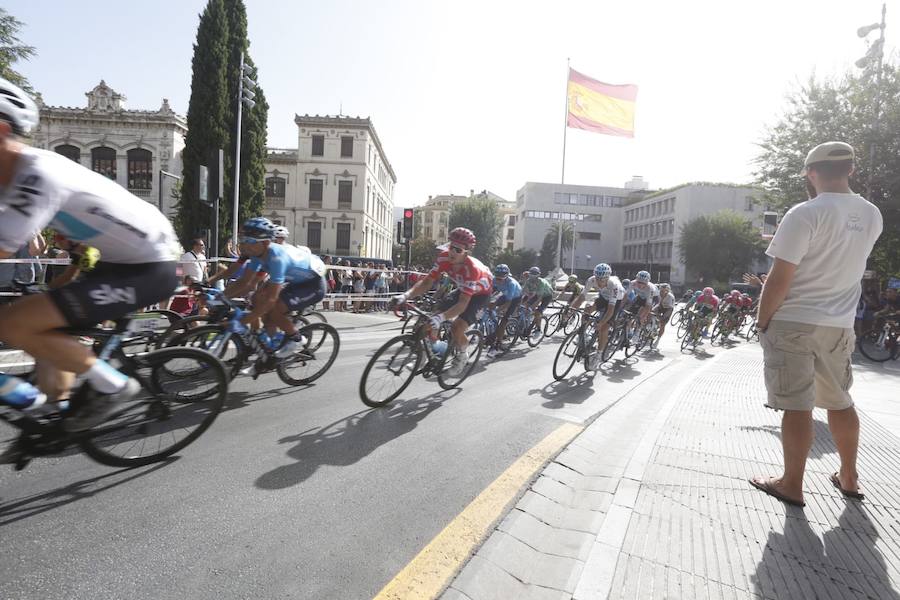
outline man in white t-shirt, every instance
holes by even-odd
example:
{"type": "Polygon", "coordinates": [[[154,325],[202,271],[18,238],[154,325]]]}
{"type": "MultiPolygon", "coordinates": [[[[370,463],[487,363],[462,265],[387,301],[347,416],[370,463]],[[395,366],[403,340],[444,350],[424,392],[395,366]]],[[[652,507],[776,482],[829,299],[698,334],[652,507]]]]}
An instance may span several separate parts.
{"type": "Polygon", "coordinates": [[[807,178],[810,199],[788,210],[766,252],[775,260],[760,298],[758,324],[764,355],[768,406],[784,411],[781,434],[786,466],[781,477],[754,477],[750,484],[789,504],[803,506],[803,480],[806,460],[813,441],[812,408],[827,408],[829,426],[840,457],[840,470],[829,477],[832,484],[848,497],[860,499],[856,466],[860,423],[848,390],[852,384],[851,355],[855,342],[853,325],[867,259],[883,228],[879,209],[849,188],[849,179],[854,167],[854,149],[844,142],[827,142],[809,151],[802,174],[807,178]]]}
{"type": "Polygon", "coordinates": [[[207,258],[204,253],[205,249],[205,241],[201,238],[192,239],[192,249],[181,256],[182,268],[183,275],[189,276],[197,283],[202,283],[206,282],[207,258]]]}

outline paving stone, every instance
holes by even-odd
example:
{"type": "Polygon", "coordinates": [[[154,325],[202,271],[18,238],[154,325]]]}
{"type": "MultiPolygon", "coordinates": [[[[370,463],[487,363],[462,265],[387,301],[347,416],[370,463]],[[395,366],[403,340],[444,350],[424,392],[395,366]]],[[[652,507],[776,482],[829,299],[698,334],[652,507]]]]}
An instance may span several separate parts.
{"type": "Polygon", "coordinates": [[[542,553],[516,538],[502,531],[496,531],[479,550],[479,555],[500,567],[524,583],[543,587],[572,592],[581,574],[584,563],[573,558],[542,553]]]}
{"type": "Polygon", "coordinates": [[[476,554],[453,582],[452,587],[472,600],[503,600],[507,599],[526,600],[569,600],[572,596],[567,592],[525,584],[500,567],[476,554]]]}
{"type": "Polygon", "coordinates": [[[542,475],[564,483],[577,490],[583,490],[605,492],[614,492],[620,479],[616,477],[590,477],[582,475],[568,468],[557,462],[553,462],[547,466],[542,475]]]}
{"type": "Polygon", "coordinates": [[[603,522],[604,514],[599,512],[573,508],[568,508],[533,492],[528,490],[518,504],[517,508],[554,527],[571,530],[597,534],[603,522]]]}
{"type": "Polygon", "coordinates": [[[499,524],[498,529],[518,539],[539,551],[548,554],[573,558],[582,561],[586,561],[596,537],[588,533],[555,528],[537,519],[529,514],[515,509],[499,524]]]}
{"type": "Polygon", "coordinates": [[[452,587],[450,587],[441,594],[440,598],[443,600],[472,600],[471,598],[458,590],[452,587]]]}

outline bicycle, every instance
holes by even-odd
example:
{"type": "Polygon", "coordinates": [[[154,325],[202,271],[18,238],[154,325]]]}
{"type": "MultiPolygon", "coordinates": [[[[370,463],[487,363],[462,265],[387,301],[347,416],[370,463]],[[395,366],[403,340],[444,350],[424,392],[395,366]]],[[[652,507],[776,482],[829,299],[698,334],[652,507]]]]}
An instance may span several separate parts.
{"type": "MultiPolygon", "coordinates": [[[[586,371],[595,370],[592,364],[594,357],[598,351],[596,347],[597,335],[596,323],[602,317],[585,310],[581,311],[579,327],[565,338],[555,356],[553,366],[553,376],[555,380],[560,381],[565,378],[577,362],[583,361],[586,371]]],[[[624,323],[611,319],[608,325],[610,329],[606,345],[601,354],[601,364],[609,360],[622,342],[624,335],[624,323]]]]}
{"type": "Polygon", "coordinates": [[[866,358],[875,362],[885,362],[892,359],[896,359],[900,354],[900,323],[888,318],[880,327],[866,333],[859,340],[858,345],[861,352],[866,358]]]}
{"type": "MultiPolygon", "coordinates": [[[[21,430],[16,442],[21,454],[15,465],[16,470],[23,470],[33,458],[61,453],[74,444],[100,464],[118,467],[134,467],[161,461],[186,447],[210,427],[224,406],[228,393],[228,377],[221,362],[210,353],[194,348],[167,348],[127,355],[124,348],[147,341],[147,334],[133,327],[134,314],[115,321],[115,329],[87,328],[67,328],[60,331],[73,336],[92,339],[95,353],[103,360],[114,360],[121,372],[137,380],[143,389],[135,398],[123,402],[104,422],[85,432],[70,433],[63,430],[64,414],[59,411],[44,413],[21,410],[0,404],[0,419],[21,430]]],[[[75,408],[94,393],[86,382],[73,391],[68,405],[75,408]]]]}
{"type": "MultiPolygon", "coordinates": [[[[196,327],[175,336],[169,340],[169,346],[184,346],[204,349],[219,357],[226,366],[231,379],[237,376],[253,357],[253,378],[257,379],[262,374],[274,370],[285,384],[296,386],[307,385],[318,379],[328,371],[336,359],[340,346],[338,331],[328,323],[314,323],[301,326],[298,330],[304,340],[301,348],[290,356],[279,358],[277,353],[287,340],[283,334],[274,336],[270,339],[265,330],[254,332],[249,329],[239,334],[230,330],[227,322],[196,327]]],[[[229,309],[228,320],[240,319],[243,313],[236,303],[222,296],[222,300],[229,309]]]]}
{"type": "Polygon", "coordinates": [[[681,341],[681,349],[682,353],[688,346],[691,346],[691,351],[694,352],[702,337],[702,330],[709,325],[705,319],[692,311],[689,314],[687,330],[681,341]]]}
{"type": "Polygon", "coordinates": [[[521,302],[515,314],[509,319],[506,330],[508,335],[512,336],[509,345],[511,347],[515,345],[520,340],[525,340],[529,347],[533,348],[538,346],[545,337],[545,333],[542,327],[534,325],[534,320],[533,309],[524,305],[525,304],[521,302]]]}
{"type": "Polygon", "coordinates": [[[431,325],[430,315],[410,303],[406,309],[415,314],[417,320],[410,333],[401,334],[389,340],[378,349],[364,368],[359,387],[360,397],[363,403],[371,407],[382,407],[393,401],[409,386],[416,375],[421,375],[425,378],[435,376],[441,388],[448,390],[459,386],[469,375],[479,360],[483,345],[482,333],[473,327],[467,331],[467,364],[459,375],[451,375],[446,367],[448,361],[457,351],[452,344],[440,340],[431,325]]]}
{"type": "MultiPolygon", "coordinates": [[[[512,347],[512,341],[515,337],[517,324],[508,319],[505,331],[505,335],[501,343],[497,343],[497,335],[499,328],[499,324],[502,319],[495,308],[486,308],[478,313],[474,327],[483,334],[484,344],[488,349],[495,346],[504,353],[512,347]]],[[[450,335],[446,335],[443,339],[448,339],[450,335]]]]}
{"type": "Polygon", "coordinates": [[[570,334],[579,327],[581,313],[570,305],[556,302],[548,308],[557,308],[556,312],[545,319],[544,333],[547,338],[555,335],[561,328],[566,336],[570,334]]]}

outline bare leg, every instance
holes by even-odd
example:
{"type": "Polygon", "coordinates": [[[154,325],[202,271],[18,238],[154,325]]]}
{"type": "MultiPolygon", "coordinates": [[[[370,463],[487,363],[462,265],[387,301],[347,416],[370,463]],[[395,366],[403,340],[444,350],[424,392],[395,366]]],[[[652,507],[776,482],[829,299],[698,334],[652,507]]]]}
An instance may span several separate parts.
{"type": "Polygon", "coordinates": [[[828,417],[829,427],[841,460],[841,466],[838,475],[842,488],[849,491],[858,491],[858,477],[856,465],[860,429],[858,415],[853,406],[843,410],[828,410],[828,417]]]}
{"type": "Polygon", "coordinates": [[[802,487],[806,461],[812,445],[814,435],[811,411],[786,410],[782,419],[782,441],[785,463],[784,473],[781,477],[772,478],[758,477],[753,479],[760,482],[769,481],[773,487],[785,496],[789,498],[802,501],[803,492],[802,487]]]}

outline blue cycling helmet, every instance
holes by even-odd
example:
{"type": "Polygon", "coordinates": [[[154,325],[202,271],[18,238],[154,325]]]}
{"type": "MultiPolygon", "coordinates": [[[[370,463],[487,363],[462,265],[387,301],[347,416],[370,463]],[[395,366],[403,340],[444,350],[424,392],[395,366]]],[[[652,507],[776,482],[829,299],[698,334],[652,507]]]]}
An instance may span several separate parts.
{"type": "Polygon", "coordinates": [[[608,264],[604,263],[599,263],[594,268],[594,273],[595,277],[600,278],[605,278],[609,277],[612,273],[612,269],[608,264]]]}
{"type": "Polygon", "coordinates": [[[624,288],[627,290],[631,284],[631,280],[629,279],[623,279],[621,282],[624,288]]]}
{"type": "Polygon", "coordinates": [[[248,237],[260,240],[273,240],[276,235],[277,226],[267,218],[263,217],[254,217],[244,222],[242,229],[242,234],[248,237]]]}
{"type": "Polygon", "coordinates": [[[540,276],[541,272],[540,268],[536,266],[532,266],[528,271],[530,275],[539,276],[540,276]]]}
{"type": "Polygon", "coordinates": [[[651,278],[650,273],[646,271],[639,271],[636,276],[636,281],[644,283],[649,283],[651,278]]]}
{"type": "Polygon", "coordinates": [[[495,276],[501,277],[505,277],[510,274],[510,270],[507,264],[502,263],[495,266],[493,271],[495,276]]]}

